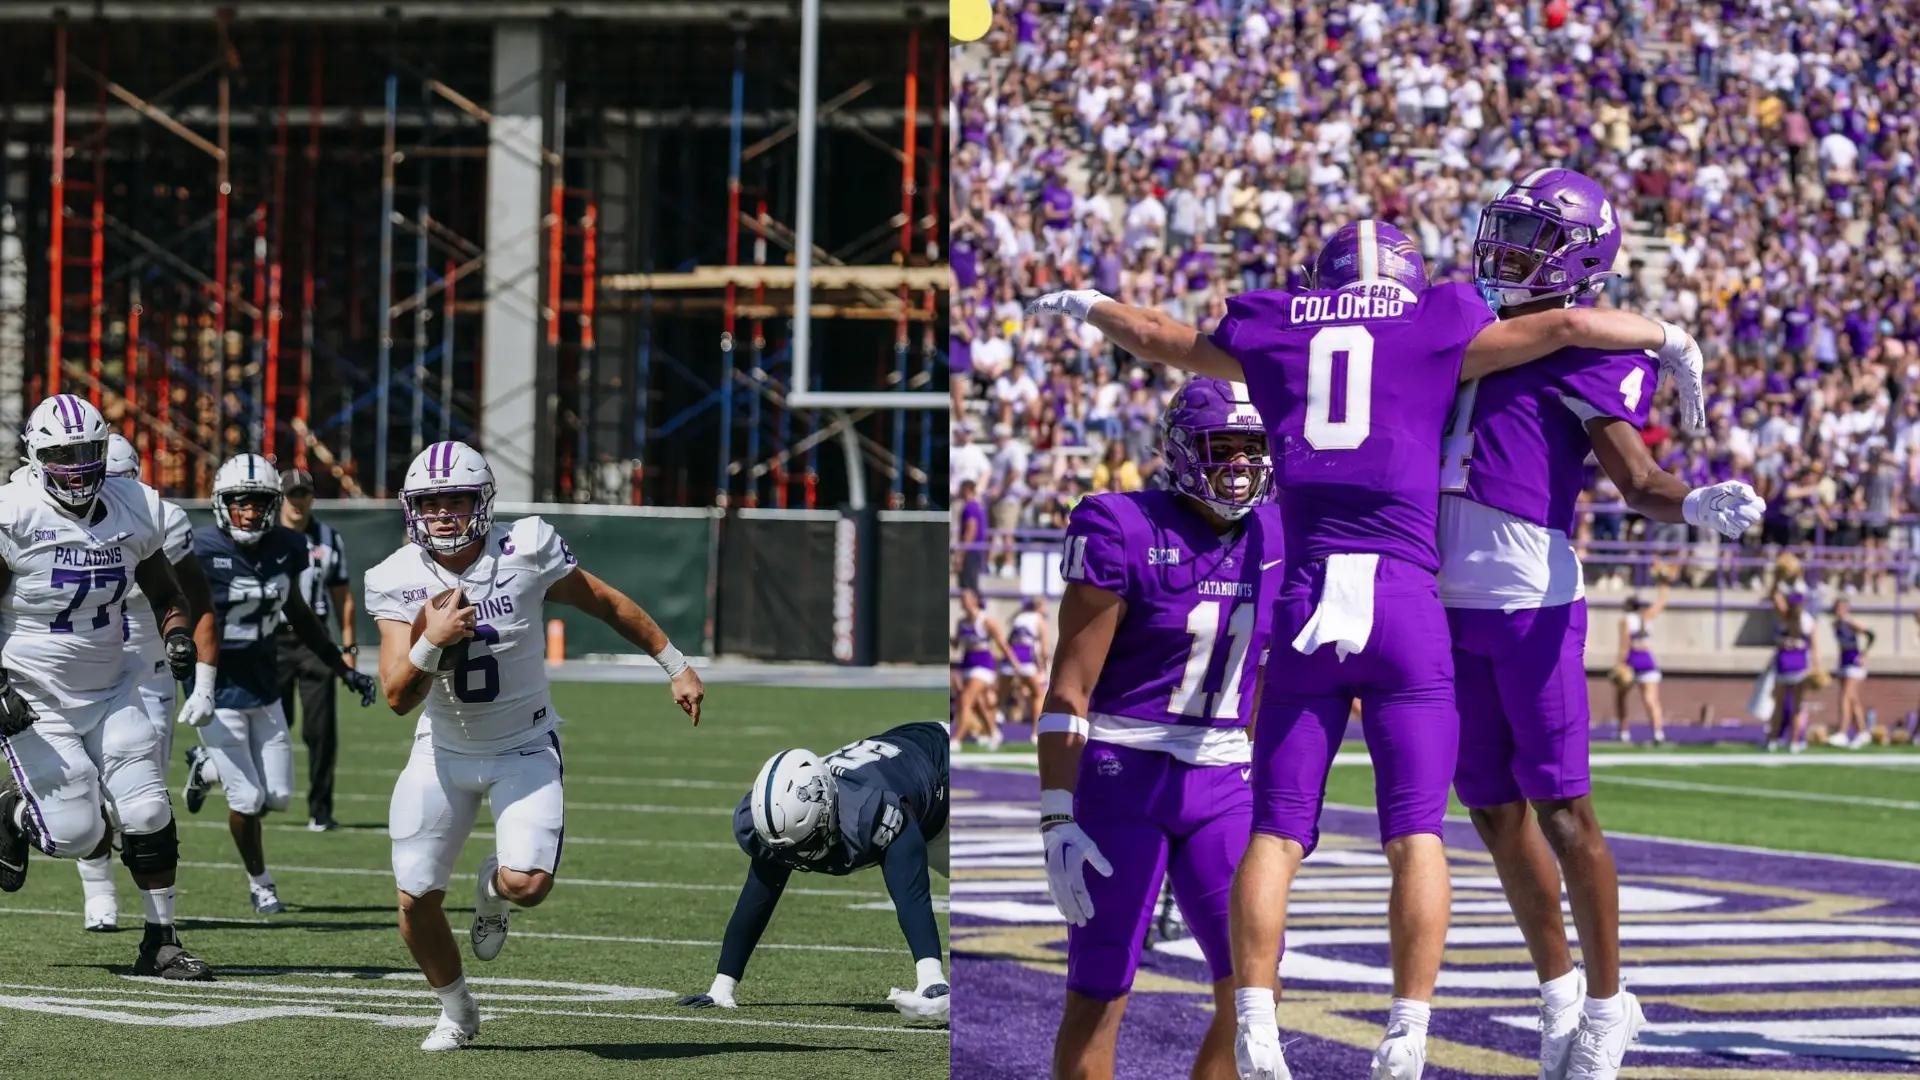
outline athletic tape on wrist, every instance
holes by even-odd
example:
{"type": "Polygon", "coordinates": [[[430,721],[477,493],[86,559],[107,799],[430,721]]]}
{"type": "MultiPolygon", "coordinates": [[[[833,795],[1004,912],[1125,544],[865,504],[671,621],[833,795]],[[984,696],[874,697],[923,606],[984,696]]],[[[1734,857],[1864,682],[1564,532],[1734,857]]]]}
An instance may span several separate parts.
{"type": "Polygon", "coordinates": [[[1072,817],[1074,792],[1063,789],[1046,789],[1041,792],[1040,809],[1043,818],[1061,816],[1072,817]]]}
{"type": "Polygon", "coordinates": [[[671,679],[675,677],[689,666],[682,652],[671,643],[669,642],[653,657],[671,679]]]}
{"type": "Polygon", "coordinates": [[[409,653],[409,660],[418,670],[432,674],[436,672],[443,653],[443,647],[432,644],[424,634],[413,645],[409,653]]]}
{"type": "Polygon", "coordinates": [[[1065,734],[1085,737],[1090,734],[1090,721],[1085,717],[1055,712],[1047,712],[1040,716],[1036,730],[1036,734],[1065,734]]]}

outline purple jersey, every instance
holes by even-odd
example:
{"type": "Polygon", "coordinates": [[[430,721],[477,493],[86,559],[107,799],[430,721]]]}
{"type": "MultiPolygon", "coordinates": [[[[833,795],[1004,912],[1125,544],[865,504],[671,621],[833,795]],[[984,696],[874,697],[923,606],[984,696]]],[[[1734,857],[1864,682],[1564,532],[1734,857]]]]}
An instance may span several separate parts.
{"type": "Polygon", "coordinates": [[[993,668],[995,664],[992,640],[984,625],[984,617],[969,619],[963,615],[956,626],[955,637],[962,655],[961,664],[962,668],[993,668]]]}
{"type": "Polygon", "coordinates": [[[1585,423],[1602,417],[1623,420],[1641,429],[1647,422],[1658,377],[1656,359],[1648,352],[1612,353],[1588,349],[1565,349],[1534,363],[1500,372],[1462,386],[1448,427],[1441,490],[1460,493],[1471,500],[1569,535],[1575,527],[1577,498],[1585,483],[1584,463],[1592,447],[1585,423]]]}
{"type": "Polygon", "coordinates": [[[1440,566],[1435,542],[1441,440],[1468,343],[1495,317],[1475,287],[1460,282],[1432,286],[1418,297],[1397,284],[1377,282],[1328,291],[1245,293],[1228,301],[1228,313],[1211,337],[1214,344],[1240,361],[1252,401],[1264,418],[1269,436],[1289,559],[1304,562],[1343,553],[1377,553],[1402,559],[1435,574],[1440,566]]]}
{"type": "Polygon", "coordinates": [[[1165,725],[1244,728],[1249,722],[1258,666],[1269,635],[1273,593],[1281,577],[1273,568],[1282,560],[1283,538],[1277,509],[1270,503],[1257,508],[1223,536],[1172,491],[1146,491],[1091,495],[1075,506],[1067,532],[1062,573],[1067,582],[1086,584],[1119,594],[1127,606],[1090,699],[1089,712],[1165,725]]]}

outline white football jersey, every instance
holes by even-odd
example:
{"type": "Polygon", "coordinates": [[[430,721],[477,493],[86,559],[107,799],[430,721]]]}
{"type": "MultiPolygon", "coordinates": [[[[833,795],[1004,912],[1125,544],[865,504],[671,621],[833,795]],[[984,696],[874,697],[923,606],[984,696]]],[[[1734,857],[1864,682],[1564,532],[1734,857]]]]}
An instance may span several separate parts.
{"type": "Polygon", "coordinates": [[[116,688],[130,669],[124,615],[137,564],[161,549],[159,494],[131,478],[108,478],[84,522],[61,511],[32,479],[0,486],[0,559],[12,573],[0,601],[0,657],[23,695],[44,711],[71,717],[84,716],[108,701],[100,692],[116,688]]]}
{"type": "Polygon", "coordinates": [[[409,542],[365,574],[365,605],[372,618],[408,624],[429,598],[458,584],[478,611],[475,637],[469,640],[467,659],[460,667],[434,676],[419,727],[431,731],[436,748],[467,754],[493,754],[513,750],[551,729],[557,720],[551,705],[545,659],[544,595],[549,587],[572,572],[578,563],[555,529],[536,515],[490,528],[484,553],[458,576],[436,563],[422,547],[409,542]]]}
{"type": "MultiPolygon", "coordinates": [[[[137,584],[131,584],[126,599],[127,651],[143,661],[142,672],[151,675],[153,662],[165,660],[158,629],[152,609],[137,584]]],[[[192,526],[186,511],[173,502],[162,499],[159,503],[161,528],[163,536],[162,548],[169,563],[175,565],[193,554],[192,526]]]]}

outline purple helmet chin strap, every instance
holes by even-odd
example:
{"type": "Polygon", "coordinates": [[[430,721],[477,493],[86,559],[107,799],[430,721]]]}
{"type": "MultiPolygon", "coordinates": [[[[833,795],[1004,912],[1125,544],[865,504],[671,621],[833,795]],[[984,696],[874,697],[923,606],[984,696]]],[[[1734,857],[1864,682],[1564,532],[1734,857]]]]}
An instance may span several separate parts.
{"type": "Polygon", "coordinates": [[[1183,386],[1161,416],[1161,447],[1172,490],[1198,500],[1228,520],[1235,520],[1272,498],[1272,466],[1269,454],[1263,448],[1245,462],[1213,460],[1212,436],[1223,433],[1266,437],[1260,416],[1250,402],[1244,384],[1196,376],[1183,386]],[[1214,481],[1223,473],[1233,489],[1223,495],[1214,481]]]}

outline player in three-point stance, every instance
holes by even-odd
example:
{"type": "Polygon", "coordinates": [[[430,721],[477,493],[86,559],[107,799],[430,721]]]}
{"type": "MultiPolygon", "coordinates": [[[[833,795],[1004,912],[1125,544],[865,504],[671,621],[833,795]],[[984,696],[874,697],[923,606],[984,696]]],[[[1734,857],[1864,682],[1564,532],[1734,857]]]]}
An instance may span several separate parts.
{"type": "Polygon", "coordinates": [[[180,980],[208,980],[208,966],[184,950],[173,926],[178,835],[155,750],[160,737],[140,703],[139,673],[125,652],[125,598],[130,585],[139,584],[161,629],[165,658],[176,679],[190,673],[196,657],[189,610],[163,548],[158,494],[129,479],[107,477],[108,427],[97,409],[79,396],[61,394],[44,400],[30,415],[25,435],[31,474],[0,488],[0,714],[0,755],[8,766],[0,791],[0,891],[15,892],[25,883],[29,846],[53,857],[76,858],[106,854],[111,842],[103,798],[123,836],[122,859],[142,893],[146,924],[133,974],[180,980]]]}
{"type": "Polygon", "coordinates": [[[917,984],[912,992],[894,987],[888,999],[905,1017],[922,1020],[947,1020],[951,997],[931,901],[929,871],[948,875],[949,746],[947,726],[930,720],[905,724],[845,746],[823,758],[799,747],[773,755],[762,767],[734,814],[735,839],[751,858],[748,876],[727,926],[715,977],[707,993],[682,998],[681,1006],[733,1008],[735,988],[794,870],[840,876],[879,865],[915,963],[917,984]]]}
{"type": "Polygon", "coordinates": [[[1210,968],[1216,1015],[1194,1058],[1193,1078],[1227,1080],[1235,1075],[1229,900],[1234,871],[1247,846],[1253,809],[1247,727],[1256,707],[1258,668],[1267,644],[1285,537],[1275,504],[1268,436],[1244,385],[1197,377],[1182,386],[1160,418],[1160,446],[1171,489],[1091,495],[1076,505],[1067,531],[1062,572],[1065,584],[1052,689],[1037,728],[1043,842],[1050,892],[1069,923],[1066,1002],[1054,1045],[1054,1075],[1092,1080],[1114,1076],[1116,1040],[1164,877],[1210,968]]]}
{"type": "Polygon", "coordinates": [[[407,543],[365,574],[366,606],[381,631],[380,674],[389,705],[402,716],[424,702],[410,757],[394,788],[389,815],[401,934],[442,1006],[442,1017],[420,1048],[429,1051],[455,1050],[469,1044],[479,1029],[479,1009],[463,978],[461,957],[442,907],[451,872],[485,799],[495,820],[495,851],[483,862],[475,886],[475,914],[470,936],[475,957],[491,961],[506,943],[510,905],[532,907],[552,890],[563,838],[562,758],[544,660],[546,601],[572,605],[601,620],[658,661],[670,678],[672,699],[698,724],[704,689],[696,673],[641,606],[582,568],[557,532],[538,516],[495,525],[493,473],[480,453],[462,442],[433,443],[410,463],[401,492],[407,543]],[[424,623],[416,641],[413,620],[425,607],[424,623]],[[436,605],[428,600],[455,588],[455,595],[436,605]]]}
{"type": "MultiPolygon", "coordinates": [[[[137,689],[142,707],[158,736],[153,757],[163,776],[170,753],[177,684],[167,662],[153,614],[136,581],[125,596],[125,650],[136,665],[137,689]]],[[[208,611],[211,605],[207,584],[192,550],[192,527],[185,511],[175,503],[162,499],[159,503],[164,552],[194,613],[208,611]]],[[[88,931],[110,932],[118,928],[118,904],[109,851],[75,861],[85,896],[83,924],[88,931]]],[[[115,432],[109,436],[107,476],[141,480],[140,465],[135,447],[125,438],[115,432]]],[[[210,627],[195,619],[195,651],[198,656],[212,662],[218,655],[218,643],[210,627]]]]}
{"type": "Polygon", "coordinates": [[[198,665],[193,690],[180,710],[179,722],[199,729],[203,745],[190,748],[184,798],[189,812],[198,813],[211,783],[222,784],[229,808],[228,827],[248,875],[251,904],[257,913],[272,914],[285,910],[264,860],[262,820],[267,812],[285,810],[291,800],[293,777],[291,737],[279,703],[280,683],[274,632],[282,616],[317,657],[369,707],[376,691],[372,677],[347,667],[296,586],[308,560],[304,538],[277,523],[281,491],[278,471],[260,454],[239,454],[222,464],[214,476],[214,523],[195,530],[193,544],[213,594],[213,610],[200,615],[220,644],[218,666],[198,665]]]}

